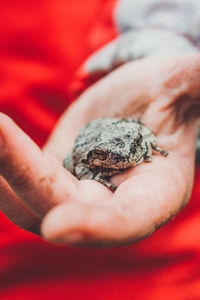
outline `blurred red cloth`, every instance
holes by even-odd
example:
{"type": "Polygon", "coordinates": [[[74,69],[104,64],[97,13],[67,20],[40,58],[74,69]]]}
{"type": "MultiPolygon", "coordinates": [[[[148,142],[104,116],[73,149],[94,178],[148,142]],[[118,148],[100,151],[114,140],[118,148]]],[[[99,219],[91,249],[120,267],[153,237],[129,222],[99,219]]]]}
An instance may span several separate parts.
{"type": "MultiPolygon", "coordinates": [[[[100,250],[88,249],[77,249],[69,247],[52,245],[34,235],[16,227],[2,213],[0,220],[0,299],[29,300],[35,299],[106,300],[130,300],[134,299],[141,300],[188,300],[200,299],[200,206],[199,202],[200,190],[200,173],[197,169],[194,189],[192,198],[189,204],[177,217],[155,233],[149,238],[134,245],[113,249],[100,250]]],[[[60,115],[72,100],[69,87],[76,71],[87,56],[99,47],[115,37],[116,33],[111,17],[113,8],[116,0],[79,0],[75,1],[65,0],[44,0],[36,1],[14,0],[0,1],[0,111],[10,115],[41,147],[45,141],[60,115]]]]}

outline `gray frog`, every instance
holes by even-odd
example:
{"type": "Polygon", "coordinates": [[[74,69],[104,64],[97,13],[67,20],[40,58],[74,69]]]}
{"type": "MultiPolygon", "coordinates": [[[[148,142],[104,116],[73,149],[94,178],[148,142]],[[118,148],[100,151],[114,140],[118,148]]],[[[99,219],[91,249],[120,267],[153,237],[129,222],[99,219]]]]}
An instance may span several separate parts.
{"type": "Polygon", "coordinates": [[[152,148],[164,156],[168,155],[167,151],[162,149],[157,146],[156,139],[151,130],[138,120],[130,118],[102,118],[93,120],[82,128],[75,141],[73,151],[64,159],[63,166],[79,179],[93,179],[103,184],[112,191],[116,191],[116,186],[108,181],[111,176],[112,176],[123,172],[130,168],[140,164],[143,160],[148,161],[152,161],[152,148]]]}

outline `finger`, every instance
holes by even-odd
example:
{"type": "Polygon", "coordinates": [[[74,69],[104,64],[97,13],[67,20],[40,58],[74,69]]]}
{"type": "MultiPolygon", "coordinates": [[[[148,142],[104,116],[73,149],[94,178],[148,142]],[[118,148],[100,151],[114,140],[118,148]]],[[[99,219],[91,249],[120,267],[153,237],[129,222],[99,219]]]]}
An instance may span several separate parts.
{"type": "Polygon", "coordinates": [[[20,200],[12,190],[8,184],[3,178],[4,177],[0,176],[0,209],[13,223],[22,228],[37,234],[40,234],[40,225],[41,221],[35,216],[31,210],[26,207],[24,203],[20,200]]]}
{"type": "Polygon", "coordinates": [[[6,180],[9,183],[13,190],[24,203],[41,219],[51,207],[63,201],[69,200],[77,196],[77,185],[78,181],[57,162],[51,157],[43,154],[40,150],[26,134],[20,130],[12,120],[3,114],[0,114],[0,173],[6,180]]]}
{"type": "MultiPolygon", "coordinates": [[[[109,205],[109,202],[100,204],[101,203],[84,203],[80,202],[76,203],[62,204],[52,209],[44,218],[41,227],[41,232],[43,237],[48,240],[58,243],[62,243],[85,247],[104,247],[120,245],[128,243],[127,233],[127,229],[125,229],[127,223],[124,217],[117,208],[109,205]]],[[[133,240],[131,235],[131,239],[130,243],[133,240]]]]}

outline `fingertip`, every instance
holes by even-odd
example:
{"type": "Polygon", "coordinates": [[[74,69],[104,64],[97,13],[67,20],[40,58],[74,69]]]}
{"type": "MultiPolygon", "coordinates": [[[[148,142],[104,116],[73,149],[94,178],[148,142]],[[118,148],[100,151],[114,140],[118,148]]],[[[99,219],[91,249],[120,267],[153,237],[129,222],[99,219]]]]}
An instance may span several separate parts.
{"type": "Polygon", "coordinates": [[[0,112],[0,135],[4,135],[4,131],[11,127],[11,126],[16,125],[12,118],[5,114],[0,112]]]}
{"type": "Polygon", "coordinates": [[[12,118],[11,119],[8,115],[1,113],[0,114],[0,155],[6,151],[6,154],[15,153],[22,150],[22,151],[26,152],[26,148],[31,146],[30,145],[35,148],[39,148],[36,145],[24,131],[14,122],[12,118]],[[24,149],[24,145],[26,146],[24,149]]]}
{"type": "Polygon", "coordinates": [[[121,215],[120,213],[111,207],[106,205],[91,205],[84,203],[73,203],[69,204],[63,204],[51,210],[42,221],[41,230],[42,235],[45,239],[54,243],[69,244],[77,247],[93,247],[97,248],[106,247],[111,247],[129,243],[132,238],[126,228],[126,217],[121,215]]]}
{"type": "Polygon", "coordinates": [[[98,215],[98,208],[97,208],[85,203],[66,203],[56,207],[49,212],[45,217],[42,222],[41,229],[41,233],[44,238],[52,242],[68,244],[75,245],[85,245],[89,240],[91,245],[95,239],[95,237],[99,232],[103,226],[103,218],[100,211],[98,215]]]}
{"type": "Polygon", "coordinates": [[[9,129],[10,124],[13,122],[11,118],[8,116],[0,112],[0,155],[2,155],[5,149],[6,144],[6,140],[5,131],[8,127],[9,129]]]}
{"type": "Polygon", "coordinates": [[[0,125],[1,123],[2,122],[6,120],[10,120],[9,119],[11,120],[11,118],[5,114],[1,112],[0,113],[0,125]]]}
{"type": "Polygon", "coordinates": [[[63,236],[67,236],[68,231],[72,230],[76,223],[76,227],[80,222],[80,209],[77,208],[75,204],[60,204],[49,211],[44,218],[41,225],[41,233],[44,238],[51,241],[61,241],[63,240],[63,236]]]}

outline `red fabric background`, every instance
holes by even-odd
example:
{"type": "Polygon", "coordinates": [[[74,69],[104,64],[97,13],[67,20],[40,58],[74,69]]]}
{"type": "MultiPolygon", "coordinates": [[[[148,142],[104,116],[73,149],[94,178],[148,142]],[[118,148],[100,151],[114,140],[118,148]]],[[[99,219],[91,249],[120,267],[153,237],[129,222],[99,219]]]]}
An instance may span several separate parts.
{"type": "MultiPolygon", "coordinates": [[[[1,213],[0,218],[0,299],[10,299],[27,300],[38,299],[103,300],[112,299],[127,300],[132,299],[157,300],[189,300],[200,299],[200,207],[199,203],[200,189],[200,173],[198,169],[192,198],[188,206],[173,220],[149,238],[134,245],[115,249],[98,250],[78,249],[50,244],[37,237],[18,228],[14,225],[1,213]]],[[[111,13],[115,0],[106,1],[102,0],[42,0],[38,1],[12,0],[0,1],[0,111],[8,114],[41,146],[45,141],[59,116],[71,101],[69,87],[76,70],[88,55],[94,50],[114,37],[116,33],[111,20],[111,13]]]]}

